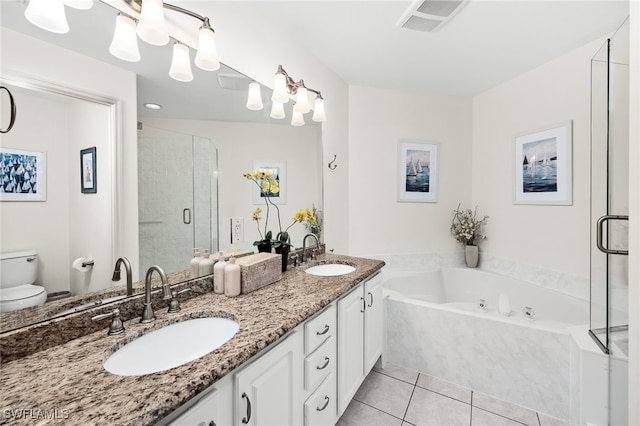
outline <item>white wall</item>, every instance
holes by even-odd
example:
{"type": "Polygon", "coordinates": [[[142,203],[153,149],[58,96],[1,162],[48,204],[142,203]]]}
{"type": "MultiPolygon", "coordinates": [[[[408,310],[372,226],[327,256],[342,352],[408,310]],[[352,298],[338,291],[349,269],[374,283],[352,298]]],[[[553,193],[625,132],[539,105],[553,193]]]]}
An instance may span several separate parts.
{"type": "MultiPolygon", "coordinates": [[[[98,171],[100,184],[100,175],[107,179],[108,171],[114,166],[113,159],[117,157],[117,162],[122,171],[119,204],[122,216],[118,218],[121,233],[116,241],[115,256],[129,256],[137,275],[137,260],[138,242],[137,208],[136,91],[136,78],[134,74],[115,67],[4,28],[1,29],[2,45],[0,71],[4,76],[23,77],[31,80],[45,82],[73,90],[98,96],[119,100],[120,126],[116,135],[121,141],[121,151],[112,154],[99,149],[98,161],[107,160],[107,164],[102,164],[106,169],[98,171]]],[[[54,216],[47,216],[46,221],[55,228],[61,222],[65,228],[69,220],[69,214],[57,212],[54,216]]],[[[85,129],[88,132],[78,146],[88,147],[95,145],[95,129],[85,129]]],[[[107,269],[113,268],[113,254],[106,259],[100,258],[94,259],[107,269]]],[[[95,205],[87,215],[95,216],[98,210],[101,218],[106,214],[100,205],[95,205]]],[[[73,174],[79,168],[79,152],[76,160],[67,165],[73,174]]],[[[47,236],[47,242],[53,245],[59,244],[60,239],[53,236],[47,236]]],[[[18,104],[18,121],[23,119],[25,112],[18,104]]],[[[47,126],[40,126],[45,135],[43,143],[46,139],[47,126]]],[[[110,276],[105,276],[107,285],[111,285],[110,276]]],[[[65,266],[70,269],[70,261],[65,261],[65,266]]],[[[37,120],[32,126],[39,127],[37,120]]],[[[74,132],[82,131],[79,126],[74,132]]],[[[92,201],[102,199],[101,195],[92,201]]],[[[86,123],[74,123],[81,126],[86,123]]],[[[64,189],[69,190],[65,182],[64,189]]],[[[73,190],[79,192],[79,187],[73,190]]],[[[73,176],[68,180],[75,180],[73,176]]],[[[101,192],[102,186],[97,189],[101,192]]]]}
{"type": "MultiPolygon", "coordinates": [[[[2,148],[7,148],[43,152],[47,163],[47,200],[43,202],[0,202],[1,225],[0,244],[2,252],[19,251],[35,248],[39,254],[39,267],[37,283],[44,286],[49,292],[69,290],[69,224],[66,219],[69,214],[69,192],[67,183],[70,179],[70,160],[67,155],[67,148],[69,137],[69,103],[52,98],[45,98],[33,95],[13,89],[13,94],[18,106],[18,115],[14,126],[10,132],[0,136],[2,148]],[[61,218],[58,226],[51,226],[51,218],[61,218]]],[[[9,122],[3,116],[3,123],[9,122]]]]}
{"type": "Polygon", "coordinates": [[[468,208],[471,198],[471,99],[467,98],[359,87],[349,87],[349,240],[351,253],[363,255],[453,251],[461,248],[451,236],[449,229],[453,210],[461,203],[468,208]],[[439,143],[439,178],[437,203],[409,203],[397,201],[398,163],[398,146],[400,139],[414,139],[439,143]]]}
{"type": "MultiPolygon", "coordinates": [[[[255,224],[251,219],[251,214],[256,207],[262,207],[264,217],[265,205],[253,203],[255,185],[242,176],[246,172],[253,172],[253,160],[263,160],[282,161],[286,163],[287,181],[286,179],[287,203],[279,206],[283,228],[291,224],[291,219],[297,210],[319,205],[321,201],[321,171],[317,169],[320,159],[320,129],[316,126],[293,127],[289,125],[277,124],[222,122],[191,120],[174,120],[143,118],[144,125],[210,138],[218,149],[218,181],[219,187],[220,245],[221,249],[240,248],[255,249],[252,245],[253,241],[260,239],[255,224]],[[244,218],[244,243],[231,247],[229,239],[230,231],[229,224],[231,218],[244,218]]],[[[296,246],[300,245],[305,229],[303,225],[297,224],[290,229],[292,241],[296,246]]],[[[273,231],[274,239],[278,229],[272,206],[268,229],[273,231]]],[[[264,219],[260,225],[264,230],[264,219]]]]}
{"type": "Polygon", "coordinates": [[[488,238],[482,245],[482,250],[502,258],[583,277],[589,277],[590,217],[590,59],[606,39],[599,39],[473,98],[473,169],[471,181],[474,205],[479,205],[490,217],[486,230],[488,238]],[[557,124],[569,120],[573,120],[573,206],[541,206],[512,204],[514,166],[513,149],[515,135],[557,124]]]}

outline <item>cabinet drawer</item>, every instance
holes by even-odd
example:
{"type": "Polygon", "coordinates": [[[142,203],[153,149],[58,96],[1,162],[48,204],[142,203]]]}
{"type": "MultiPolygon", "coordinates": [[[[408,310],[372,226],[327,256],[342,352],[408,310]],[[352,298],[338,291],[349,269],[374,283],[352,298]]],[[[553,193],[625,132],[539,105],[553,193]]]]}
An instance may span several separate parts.
{"type": "Polygon", "coordinates": [[[304,378],[305,390],[314,390],[330,372],[336,373],[337,360],[335,339],[332,335],[314,352],[311,355],[307,356],[304,362],[305,368],[304,378]]]}
{"type": "Polygon", "coordinates": [[[305,323],[304,328],[304,341],[305,355],[312,353],[317,348],[328,338],[336,333],[336,311],[335,302],[328,306],[321,314],[305,323]]]}
{"type": "Polygon", "coordinates": [[[304,405],[304,422],[305,426],[333,426],[337,420],[336,391],[336,378],[335,373],[331,373],[320,386],[307,400],[304,405]]]}

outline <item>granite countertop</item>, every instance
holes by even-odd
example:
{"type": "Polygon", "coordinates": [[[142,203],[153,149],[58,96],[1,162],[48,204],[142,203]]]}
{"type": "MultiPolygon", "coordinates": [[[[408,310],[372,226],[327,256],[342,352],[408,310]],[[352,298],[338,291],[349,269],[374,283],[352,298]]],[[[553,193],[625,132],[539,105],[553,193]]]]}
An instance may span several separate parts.
{"type": "MultiPolygon", "coordinates": [[[[347,263],[356,267],[356,271],[347,275],[332,277],[319,277],[306,274],[303,267],[289,268],[280,281],[248,294],[233,298],[210,292],[182,302],[182,312],[169,315],[165,309],[155,309],[156,321],[150,324],[140,324],[138,317],[125,322],[126,332],[119,336],[110,337],[106,335],[107,320],[103,330],[86,335],[57,346],[2,364],[0,374],[0,393],[2,397],[0,424],[20,421],[31,424],[48,424],[59,422],[66,425],[107,424],[153,424],[181,406],[272,343],[384,266],[383,261],[327,254],[313,264],[327,261],[347,263]],[[229,341],[214,351],[194,361],[167,371],[143,376],[123,377],[106,372],[102,366],[104,359],[127,342],[153,329],[189,318],[207,317],[222,316],[234,319],[241,324],[238,333],[229,341]]],[[[172,347],[168,341],[167,351],[172,347]]]]}

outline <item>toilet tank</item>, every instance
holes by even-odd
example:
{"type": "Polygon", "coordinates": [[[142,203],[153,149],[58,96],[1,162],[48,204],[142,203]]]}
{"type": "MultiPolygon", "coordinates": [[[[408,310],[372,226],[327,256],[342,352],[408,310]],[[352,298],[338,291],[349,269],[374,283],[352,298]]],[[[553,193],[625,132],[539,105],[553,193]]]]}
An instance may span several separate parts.
{"type": "Polygon", "coordinates": [[[8,288],[26,284],[32,284],[36,281],[38,270],[38,254],[36,250],[27,250],[25,251],[0,253],[0,288],[8,288]]]}

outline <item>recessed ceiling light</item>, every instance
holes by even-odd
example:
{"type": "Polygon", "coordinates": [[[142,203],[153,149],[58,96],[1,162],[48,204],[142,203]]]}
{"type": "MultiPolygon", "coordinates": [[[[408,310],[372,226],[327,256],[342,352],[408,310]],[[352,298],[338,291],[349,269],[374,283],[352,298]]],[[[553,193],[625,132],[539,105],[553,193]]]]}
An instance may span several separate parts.
{"type": "Polygon", "coordinates": [[[145,107],[149,109],[155,110],[159,110],[163,108],[162,105],[161,105],[154,103],[145,103],[144,106],[145,107]]]}

